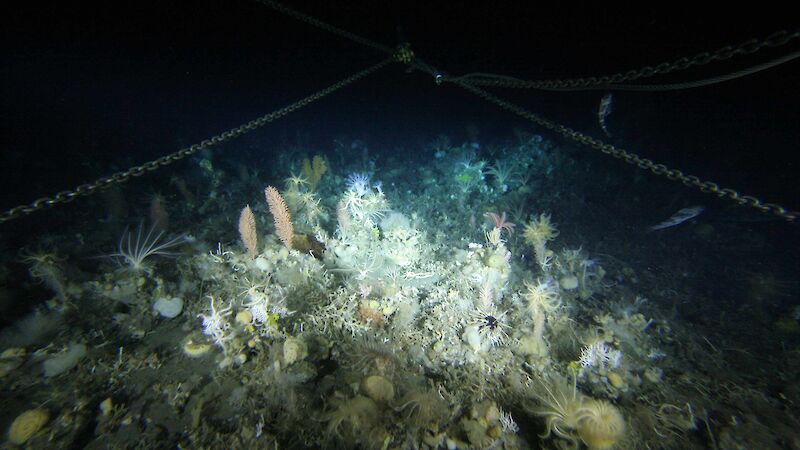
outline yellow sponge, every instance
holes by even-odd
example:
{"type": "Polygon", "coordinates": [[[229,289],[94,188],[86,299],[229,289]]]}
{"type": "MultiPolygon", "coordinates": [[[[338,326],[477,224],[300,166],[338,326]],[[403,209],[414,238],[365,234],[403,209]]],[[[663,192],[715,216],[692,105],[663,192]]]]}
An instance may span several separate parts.
{"type": "Polygon", "coordinates": [[[15,419],[8,432],[9,442],[16,445],[22,445],[27,441],[35,434],[43,428],[49,420],[49,414],[47,410],[41,409],[33,409],[24,412],[15,419]]]}

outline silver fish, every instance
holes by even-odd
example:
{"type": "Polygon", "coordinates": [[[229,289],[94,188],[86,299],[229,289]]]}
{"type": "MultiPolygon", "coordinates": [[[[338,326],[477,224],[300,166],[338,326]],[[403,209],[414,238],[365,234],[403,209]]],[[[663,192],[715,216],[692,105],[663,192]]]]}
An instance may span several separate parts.
{"type": "Polygon", "coordinates": [[[599,105],[598,112],[598,122],[601,128],[608,137],[611,137],[611,134],[607,128],[606,119],[613,109],[612,102],[613,98],[611,93],[606,93],[602,98],[599,105]]]}
{"type": "Polygon", "coordinates": [[[656,225],[649,227],[650,231],[658,230],[678,225],[701,214],[704,210],[704,206],[695,206],[681,209],[666,220],[656,225]]]}

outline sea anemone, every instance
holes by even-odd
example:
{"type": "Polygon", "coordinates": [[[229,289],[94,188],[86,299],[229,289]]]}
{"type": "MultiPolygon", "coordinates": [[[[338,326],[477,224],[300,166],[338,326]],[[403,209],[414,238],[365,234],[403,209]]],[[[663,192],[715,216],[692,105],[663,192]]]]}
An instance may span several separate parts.
{"type": "Polygon", "coordinates": [[[525,282],[526,292],[522,295],[528,301],[528,309],[534,316],[541,309],[549,314],[561,307],[562,305],[558,290],[555,284],[551,279],[544,282],[538,281],[536,284],[525,282]]]}
{"type": "Polygon", "coordinates": [[[536,415],[545,417],[545,432],[539,437],[548,438],[552,433],[569,441],[569,448],[578,448],[578,438],[585,443],[590,450],[604,450],[612,448],[624,436],[626,425],[624,419],[618,409],[611,403],[582,396],[577,390],[575,382],[570,386],[558,379],[540,383],[546,395],[538,395],[541,405],[531,411],[536,415]]]}
{"type": "Polygon", "coordinates": [[[532,410],[534,414],[545,418],[545,432],[539,436],[544,439],[553,434],[569,441],[571,448],[577,448],[578,442],[575,431],[584,413],[583,408],[583,397],[579,394],[575,382],[571,386],[557,378],[556,380],[544,381],[540,383],[545,393],[537,395],[542,405],[532,410]]]}
{"type": "Polygon", "coordinates": [[[401,412],[405,418],[415,425],[436,428],[440,422],[444,422],[448,418],[450,413],[448,402],[443,398],[439,392],[431,389],[410,390],[395,407],[395,411],[401,412]]]}
{"type": "Polygon", "coordinates": [[[592,450],[603,450],[612,448],[624,435],[626,426],[624,418],[617,408],[609,402],[601,400],[587,399],[583,404],[580,410],[580,418],[578,424],[578,433],[582,441],[592,450]]]}
{"type": "Polygon", "coordinates": [[[370,429],[375,426],[380,416],[380,410],[374,401],[367,397],[359,395],[353,398],[344,400],[338,399],[333,410],[326,412],[324,419],[328,424],[327,429],[328,435],[341,439],[350,438],[354,438],[364,434],[368,434],[370,429]]]}
{"type": "Polygon", "coordinates": [[[558,231],[555,226],[550,220],[550,214],[542,213],[539,218],[532,221],[528,224],[525,227],[523,236],[526,242],[530,245],[534,246],[538,243],[543,243],[553,239],[558,235],[558,231]]]}
{"type": "Polygon", "coordinates": [[[363,374],[370,374],[377,370],[377,374],[384,375],[388,373],[394,373],[397,368],[401,365],[401,360],[393,347],[383,340],[381,335],[366,335],[358,339],[355,339],[350,346],[340,353],[344,364],[356,372],[363,374]]]}

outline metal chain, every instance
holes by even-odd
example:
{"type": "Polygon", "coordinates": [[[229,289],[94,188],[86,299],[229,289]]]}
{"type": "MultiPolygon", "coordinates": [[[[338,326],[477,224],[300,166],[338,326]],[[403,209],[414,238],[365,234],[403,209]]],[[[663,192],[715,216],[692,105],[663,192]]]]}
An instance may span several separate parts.
{"type": "Polygon", "coordinates": [[[751,75],[758,72],[763,71],[798,58],[800,58],[800,50],[790,53],[766,62],[733,72],[714,77],[697,80],[676,83],[660,84],[617,84],[587,88],[585,90],[600,90],[629,91],[644,91],[653,92],[662,91],[682,90],[703,87],[724,82],[751,75]]]}
{"type": "MultiPolygon", "coordinates": [[[[504,87],[564,90],[589,89],[627,82],[707,64],[713,61],[723,61],[735,56],[752,54],[766,47],[779,47],[800,36],[800,29],[791,33],[781,30],[762,40],[752,39],[735,46],[725,46],[712,53],[706,52],[700,53],[691,58],[684,57],[673,61],[613,75],[567,80],[526,81],[508,77],[500,77],[484,74],[477,74],[460,77],[449,77],[419,59],[408,49],[401,47],[395,53],[394,58],[415,68],[429,73],[435,77],[437,84],[450,81],[499,106],[576,141],[658,175],[680,181],[684,184],[757,209],[763,212],[769,212],[792,222],[800,216],[800,212],[788,210],[780,205],[762,202],[756,197],[740,194],[731,188],[722,188],[710,181],[704,181],[693,175],[687,175],[677,169],[671,169],[666,166],[582,134],[569,128],[541,118],[518,106],[501,99],[477,87],[479,85],[504,87]]],[[[271,0],[256,0],[264,4],[298,19],[353,41],[385,52],[390,51],[387,47],[340,29],[314,18],[298,12],[271,0]]]]}
{"type": "Polygon", "coordinates": [[[696,188],[705,193],[712,193],[721,198],[727,198],[741,205],[751,207],[765,213],[770,213],[792,222],[800,217],[800,211],[791,211],[780,205],[772,203],[766,203],[751,195],[744,195],[733,189],[721,186],[711,181],[705,181],[694,175],[685,174],[681,171],[639,156],[633,153],[606,143],[559,124],[540,117],[517,105],[513,104],[469,83],[461,82],[455,82],[455,84],[507,110],[539,125],[560,134],[565,137],[595,149],[643,169],[648,170],[656,175],[663,176],[671,180],[678,181],[687,186],[696,188]]]}
{"type": "Polygon", "coordinates": [[[73,189],[59,192],[49,197],[44,197],[37,199],[29,204],[21,205],[0,213],[0,224],[25,215],[53,206],[70,202],[79,197],[88,196],[114,185],[121,184],[132,178],[141,176],[195,154],[204,149],[213,147],[250,132],[295,111],[340,89],[376,71],[394,61],[394,56],[359,72],[296,102],[205,140],[185,148],[180,149],[173,153],[117,173],[98,179],[93,182],[80,185],[73,189]]]}
{"type": "Polygon", "coordinates": [[[274,9],[282,13],[299,20],[359,44],[367,46],[387,54],[391,54],[395,52],[392,48],[339,28],[293,9],[278,2],[270,0],[256,0],[257,2],[274,9]]]}
{"type": "Polygon", "coordinates": [[[763,40],[751,39],[736,46],[725,46],[711,53],[707,52],[702,52],[690,58],[682,57],[670,62],[664,62],[654,66],[647,66],[622,73],[594,77],[560,80],[522,80],[511,77],[479,73],[466,75],[458,77],[445,77],[444,81],[463,82],[479,86],[492,86],[508,88],[521,88],[551,90],[580,90],[613,88],[617,84],[625,83],[644,78],[666,74],[679,70],[684,70],[691,67],[704,65],[714,61],[723,61],[736,56],[752,54],[766,47],[775,48],[786,44],[791,40],[800,38],[800,29],[790,33],[784,30],[772,34],[763,40]]]}

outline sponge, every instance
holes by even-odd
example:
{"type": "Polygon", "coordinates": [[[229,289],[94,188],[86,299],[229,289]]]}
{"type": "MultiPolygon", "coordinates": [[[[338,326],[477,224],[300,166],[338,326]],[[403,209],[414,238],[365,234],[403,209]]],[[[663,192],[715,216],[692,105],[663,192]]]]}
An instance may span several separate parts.
{"type": "Polygon", "coordinates": [[[31,437],[44,427],[49,420],[49,414],[47,410],[43,409],[32,409],[20,414],[14,421],[8,431],[8,439],[10,443],[17,445],[21,445],[28,441],[31,437]]]}

